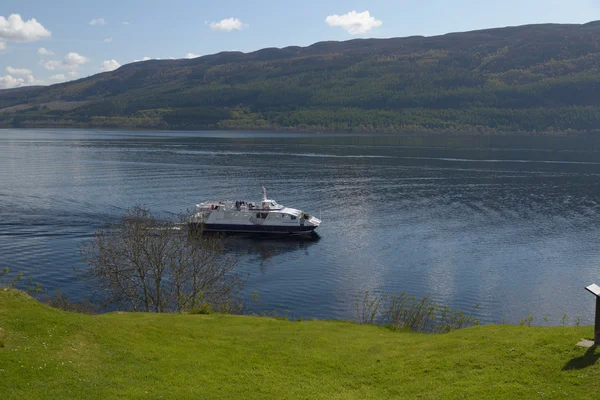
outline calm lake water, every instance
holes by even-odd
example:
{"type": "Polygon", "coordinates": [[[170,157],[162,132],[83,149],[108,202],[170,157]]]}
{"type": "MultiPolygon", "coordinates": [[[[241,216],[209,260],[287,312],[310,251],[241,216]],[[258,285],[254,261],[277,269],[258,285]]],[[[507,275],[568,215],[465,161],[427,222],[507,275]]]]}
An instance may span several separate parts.
{"type": "Polygon", "coordinates": [[[178,213],[206,199],[259,200],[263,184],[276,201],[321,216],[320,238],[316,241],[228,239],[228,250],[240,256],[240,270],[250,274],[245,294],[260,293],[260,309],[287,311],[293,317],[354,318],[354,301],[364,292],[430,294],[436,301],[467,312],[479,303],[475,314],[485,322],[516,321],[531,314],[542,324],[544,315],[558,325],[563,314],[591,323],[594,299],[583,287],[600,279],[600,145],[594,138],[567,139],[563,138],[408,136],[217,132],[131,132],[84,130],[0,130],[0,267],[7,266],[51,288],[59,288],[76,298],[87,297],[86,287],[75,279],[74,267],[83,267],[77,246],[103,224],[116,220],[126,208],[140,202],[163,214],[178,213]]]}

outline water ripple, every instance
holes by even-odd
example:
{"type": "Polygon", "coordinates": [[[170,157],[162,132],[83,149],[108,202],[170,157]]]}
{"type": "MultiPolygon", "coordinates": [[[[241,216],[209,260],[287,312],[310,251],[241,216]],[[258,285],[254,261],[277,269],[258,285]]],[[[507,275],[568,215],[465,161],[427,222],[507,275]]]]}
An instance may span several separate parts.
{"type": "MultiPolygon", "coordinates": [[[[207,198],[258,200],[263,184],[279,202],[307,210],[323,219],[319,240],[308,242],[228,238],[227,251],[240,258],[240,271],[250,274],[245,295],[258,291],[262,310],[282,309],[297,317],[353,318],[355,300],[368,290],[374,293],[409,293],[419,296],[430,294],[436,301],[468,312],[479,304],[475,314],[486,322],[499,322],[503,317],[513,322],[530,314],[558,321],[564,313],[590,323],[593,305],[581,288],[595,280],[600,272],[599,224],[600,190],[598,154],[586,152],[532,151],[521,149],[456,149],[431,146],[361,145],[370,138],[347,136],[290,135],[235,133],[186,133],[8,130],[0,132],[0,255],[2,263],[52,288],[59,287],[75,297],[88,295],[86,289],[75,277],[74,269],[83,267],[78,246],[105,223],[116,221],[128,207],[141,203],[164,215],[174,215],[207,198]]],[[[394,138],[375,138],[374,144],[394,138]]]]}

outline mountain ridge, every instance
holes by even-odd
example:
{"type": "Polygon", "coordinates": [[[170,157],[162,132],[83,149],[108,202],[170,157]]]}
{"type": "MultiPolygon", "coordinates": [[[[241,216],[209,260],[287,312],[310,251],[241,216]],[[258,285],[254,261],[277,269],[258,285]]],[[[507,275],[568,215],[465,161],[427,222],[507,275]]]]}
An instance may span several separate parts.
{"type": "Polygon", "coordinates": [[[117,70],[50,86],[0,90],[0,126],[86,126],[192,129],[257,129],[403,132],[408,131],[547,132],[566,131],[594,131],[600,129],[600,99],[595,94],[600,87],[600,20],[584,24],[537,24],[451,33],[433,36],[318,42],[305,47],[266,48],[247,53],[223,52],[191,59],[142,61],[124,65],[117,70]]]}

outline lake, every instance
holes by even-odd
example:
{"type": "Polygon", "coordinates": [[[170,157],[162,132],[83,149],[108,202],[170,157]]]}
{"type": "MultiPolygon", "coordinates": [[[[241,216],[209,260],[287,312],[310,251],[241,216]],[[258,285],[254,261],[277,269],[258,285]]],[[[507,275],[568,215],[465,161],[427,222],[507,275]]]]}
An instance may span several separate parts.
{"type": "Polygon", "coordinates": [[[240,257],[240,271],[250,275],[244,292],[248,300],[255,291],[261,298],[255,309],[284,311],[294,318],[354,318],[354,301],[367,291],[378,293],[408,293],[420,296],[430,294],[437,302],[468,312],[479,304],[474,314],[485,323],[514,322],[533,314],[541,325],[545,316],[556,326],[566,313],[572,322],[579,315],[583,323],[592,323],[594,300],[583,287],[600,279],[600,142],[593,137],[566,138],[429,135],[387,135],[219,132],[170,132],[74,130],[0,130],[0,267],[8,266],[51,289],[59,288],[74,298],[87,297],[87,288],[75,278],[74,267],[84,267],[77,247],[105,223],[116,221],[126,208],[141,202],[162,215],[177,214],[207,199],[260,201],[262,185],[277,202],[307,211],[323,220],[316,240],[257,240],[235,237],[227,239],[227,250],[240,257]]]}

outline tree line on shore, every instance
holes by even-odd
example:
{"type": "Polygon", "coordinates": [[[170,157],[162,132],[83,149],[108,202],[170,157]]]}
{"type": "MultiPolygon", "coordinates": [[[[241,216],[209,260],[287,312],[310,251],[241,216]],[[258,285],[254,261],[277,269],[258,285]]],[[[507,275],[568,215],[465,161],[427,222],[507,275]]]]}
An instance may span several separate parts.
{"type": "Polygon", "coordinates": [[[248,129],[393,132],[456,131],[478,133],[515,132],[587,132],[600,130],[600,99],[597,95],[600,85],[600,26],[596,24],[579,25],[535,25],[456,34],[430,38],[413,38],[320,43],[304,48],[265,49],[252,53],[223,53],[191,60],[165,60],[128,64],[115,71],[51,87],[0,92],[0,126],[25,127],[51,126],[180,129],[248,129]]]}

